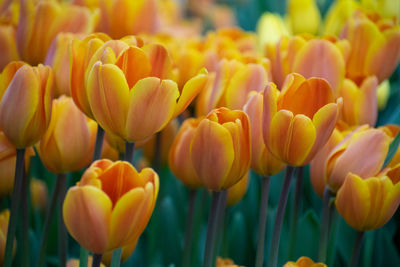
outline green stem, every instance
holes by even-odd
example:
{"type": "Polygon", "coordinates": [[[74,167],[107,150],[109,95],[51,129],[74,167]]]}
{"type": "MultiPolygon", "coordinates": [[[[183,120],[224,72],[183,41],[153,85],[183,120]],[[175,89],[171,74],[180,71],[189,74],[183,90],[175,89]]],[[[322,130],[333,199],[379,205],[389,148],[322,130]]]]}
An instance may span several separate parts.
{"type": "Polygon", "coordinates": [[[356,267],[358,264],[358,262],[362,245],[365,234],[365,232],[359,231],[358,230],[356,237],[355,243],[353,249],[350,265],[348,266],[352,267],[356,267]]]}
{"type": "Polygon", "coordinates": [[[22,243],[21,241],[22,249],[22,266],[27,267],[31,266],[30,265],[30,259],[29,230],[30,214],[29,216],[30,211],[29,206],[29,181],[30,183],[29,175],[24,172],[23,177],[22,189],[21,193],[22,203],[21,202],[22,210],[22,243]]]}
{"type": "Polygon", "coordinates": [[[80,249],[80,256],[79,267],[88,267],[88,259],[89,253],[86,249],[81,246],[80,249]]]}
{"type": "Polygon", "coordinates": [[[336,252],[337,235],[338,229],[339,215],[336,210],[335,206],[334,201],[330,201],[330,217],[329,232],[330,232],[328,246],[327,262],[326,260],[327,266],[333,266],[335,258],[336,252]]]}
{"type": "Polygon", "coordinates": [[[277,267],[280,238],[280,235],[286,206],[289,192],[290,184],[295,168],[291,166],[287,166],[283,185],[279,203],[273,231],[273,234],[271,246],[269,262],[269,267],[277,267]]]}
{"type": "Polygon", "coordinates": [[[290,224],[290,233],[289,254],[289,259],[292,259],[294,255],[293,256],[294,250],[294,245],[296,244],[297,228],[298,222],[298,218],[300,207],[302,196],[303,177],[304,167],[298,167],[297,172],[296,187],[294,201],[291,211],[290,224]]]}
{"type": "Polygon", "coordinates": [[[111,264],[110,267],[119,267],[121,262],[122,248],[118,248],[120,249],[116,249],[113,251],[111,264]]]}
{"type": "Polygon", "coordinates": [[[135,142],[128,142],[128,140],[125,144],[125,151],[124,160],[127,161],[132,164],[133,162],[134,155],[135,149],[135,142]]]}
{"type": "Polygon", "coordinates": [[[205,250],[203,267],[209,267],[214,266],[215,262],[213,258],[214,252],[216,232],[217,228],[218,220],[218,212],[222,197],[222,192],[220,191],[213,191],[212,194],[212,199],[209,217],[208,220],[207,233],[205,250]]]}
{"type": "Polygon", "coordinates": [[[93,257],[92,267],[100,267],[102,256],[102,254],[94,254],[93,257]]]}
{"type": "Polygon", "coordinates": [[[265,236],[267,217],[268,204],[269,192],[270,182],[270,178],[271,177],[267,176],[266,177],[262,177],[261,198],[259,213],[258,226],[258,238],[256,257],[256,262],[255,266],[258,267],[263,267],[264,257],[265,236]]]}
{"type": "Polygon", "coordinates": [[[12,261],[12,255],[16,226],[18,215],[18,210],[20,203],[21,197],[21,193],[24,171],[24,162],[25,148],[17,149],[15,174],[14,186],[11,203],[10,217],[8,227],[7,237],[5,250],[4,257],[4,267],[11,267],[12,261]]]}
{"type": "Polygon", "coordinates": [[[226,206],[227,200],[228,190],[223,190],[225,191],[222,191],[221,203],[218,210],[218,218],[216,236],[216,247],[214,250],[214,262],[219,254],[222,238],[223,240],[224,228],[224,224],[226,213],[226,206]]]}
{"type": "Polygon", "coordinates": [[[47,210],[42,234],[42,238],[40,248],[38,264],[38,267],[40,267],[44,266],[46,253],[46,249],[47,241],[51,223],[51,220],[54,215],[58,197],[60,193],[61,187],[62,179],[56,179],[56,183],[51,197],[50,205],[47,210]]]}
{"type": "Polygon", "coordinates": [[[93,157],[93,161],[99,160],[101,156],[102,149],[105,132],[103,128],[99,125],[98,125],[96,138],[94,152],[93,157]]]}
{"type": "Polygon", "coordinates": [[[186,222],[186,226],[184,244],[183,261],[182,266],[185,267],[189,267],[190,265],[191,253],[192,248],[193,230],[193,226],[195,211],[195,203],[196,199],[197,191],[196,189],[190,189],[189,194],[189,204],[187,217],[186,222]]]}
{"type": "Polygon", "coordinates": [[[68,245],[67,232],[63,219],[62,210],[63,204],[65,197],[67,189],[66,186],[66,174],[58,174],[57,176],[57,180],[60,180],[60,190],[58,198],[58,202],[59,212],[58,220],[59,242],[59,249],[60,265],[61,267],[65,267],[66,266],[67,256],[67,249],[68,245]]]}
{"type": "Polygon", "coordinates": [[[321,227],[319,244],[318,249],[318,261],[322,262],[326,262],[327,248],[328,245],[329,229],[331,218],[331,214],[330,210],[331,210],[329,206],[331,197],[332,197],[332,193],[328,186],[326,186],[324,190],[323,197],[323,206],[321,222],[321,227]]]}

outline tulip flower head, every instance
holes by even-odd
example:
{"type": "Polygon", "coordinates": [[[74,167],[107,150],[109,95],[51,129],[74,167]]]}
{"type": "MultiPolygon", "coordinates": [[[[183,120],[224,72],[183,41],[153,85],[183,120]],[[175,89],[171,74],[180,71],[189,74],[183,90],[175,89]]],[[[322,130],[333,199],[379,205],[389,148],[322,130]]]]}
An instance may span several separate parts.
{"type": "Polygon", "coordinates": [[[150,218],[154,208],[157,197],[159,186],[159,181],[158,176],[152,169],[146,168],[139,173],[130,163],[120,161],[114,162],[107,160],[100,160],[95,162],[86,170],[79,183],[68,190],[63,206],[63,216],[65,224],[70,234],[86,249],[94,253],[102,254],[109,251],[129,245],[136,241],[144,230],[150,218]]]}
{"type": "Polygon", "coordinates": [[[327,267],[327,265],[323,263],[315,263],[312,259],[302,256],[304,257],[300,257],[296,262],[290,261],[286,263],[283,267],[327,267]]]}

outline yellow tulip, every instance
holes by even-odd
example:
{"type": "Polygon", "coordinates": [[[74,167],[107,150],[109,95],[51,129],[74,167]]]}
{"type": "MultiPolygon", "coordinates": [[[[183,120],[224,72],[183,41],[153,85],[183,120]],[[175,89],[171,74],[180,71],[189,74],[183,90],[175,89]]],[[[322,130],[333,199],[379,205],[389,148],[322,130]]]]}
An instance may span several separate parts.
{"type": "Polygon", "coordinates": [[[397,19],[397,23],[399,21],[400,17],[400,1],[398,0],[361,0],[361,3],[364,9],[368,11],[374,12],[378,12],[383,18],[393,19],[397,19]]]}
{"type": "Polygon", "coordinates": [[[226,205],[229,207],[236,205],[243,198],[247,191],[249,183],[250,175],[248,171],[241,180],[234,185],[228,189],[228,192],[226,205]]]}
{"type": "Polygon", "coordinates": [[[265,45],[274,45],[279,42],[279,41],[282,36],[286,36],[290,35],[290,31],[282,18],[279,14],[275,14],[266,12],[259,18],[257,25],[257,30],[259,48],[263,52],[265,48],[265,45]]]}
{"type": "Polygon", "coordinates": [[[339,213],[349,225],[359,231],[375,230],[386,224],[390,219],[398,208],[400,201],[400,183],[393,183],[391,179],[387,176],[376,176],[362,178],[354,173],[348,173],[343,184],[339,190],[335,201],[336,207],[339,213]]]}
{"type": "Polygon", "coordinates": [[[300,257],[296,262],[290,261],[286,263],[283,267],[327,267],[327,265],[323,263],[316,263],[312,260],[310,258],[306,257],[302,256],[304,257],[300,257]]]}
{"type": "Polygon", "coordinates": [[[53,80],[53,73],[50,67],[41,65],[34,67],[18,62],[12,62],[2,71],[0,82],[0,125],[5,134],[12,144],[18,148],[24,148],[34,145],[42,137],[48,126],[50,121],[53,80]]]}
{"type": "Polygon", "coordinates": [[[333,2],[326,15],[325,20],[323,32],[325,34],[331,35],[338,36],[342,30],[347,20],[352,16],[354,12],[360,8],[360,3],[355,0],[338,0],[333,2]]]}
{"type": "Polygon", "coordinates": [[[201,121],[195,131],[190,147],[190,155],[194,169],[198,177],[207,188],[214,191],[224,190],[236,184],[245,174],[248,170],[251,160],[251,141],[249,120],[248,116],[244,112],[236,110],[232,111],[226,108],[221,108],[211,111],[206,118],[201,121]]]}
{"type": "Polygon", "coordinates": [[[317,34],[318,32],[321,16],[317,5],[315,0],[289,0],[288,5],[288,14],[291,27],[293,34],[300,34],[304,33],[317,34]]]}
{"type": "MultiPolygon", "coordinates": [[[[6,243],[8,228],[10,213],[11,212],[7,209],[0,212],[0,265],[3,265],[4,259],[4,255],[6,243]]],[[[16,240],[14,240],[13,247],[12,257],[16,256],[15,255],[16,247],[16,240]]]]}
{"type": "Polygon", "coordinates": [[[77,171],[90,164],[92,159],[96,136],[97,124],[93,121],[87,118],[76,106],[71,98],[62,95],[59,99],[53,100],[53,107],[49,127],[42,138],[37,148],[41,159],[46,168],[55,173],[64,173],[77,171]]]}
{"type": "Polygon", "coordinates": [[[137,240],[145,228],[150,218],[154,208],[159,188],[159,182],[158,175],[151,169],[147,168],[138,173],[134,167],[127,162],[112,162],[108,160],[100,160],[95,162],[86,170],[79,183],[68,190],[63,206],[63,216],[65,224],[70,234],[82,246],[86,249],[94,253],[102,254],[109,251],[126,246],[137,240]]]}
{"type": "Polygon", "coordinates": [[[385,109],[386,106],[390,95],[390,84],[389,80],[385,80],[378,86],[377,93],[378,109],[381,110],[385,109]]]}
{"type": "Polygon", "coordinates": [[[0,72],[9,62],[19,60],[18,51],[17,52],[16,41],[16,31],[14,27],[10,25],[0,25],[0,43],[1,51],[2,51],[0,55],[0,72]]]}
{"type": "Polygon", "coordinates": [[[298,74],[292,74],[287,77],[281,93],[277,89],[274,84],[270,83],[264,91],[263,107],[263,135],[265,143],[273,155],[284,162],[293,166],[303,166],[309,163],[320,149],[325,145],[333,131],[339,114],[339,109],[341,105],[341,99],[335,100],[332,89],[326,80],[318,78],[311,78],[307,80],[302,76],[298,74]]]}

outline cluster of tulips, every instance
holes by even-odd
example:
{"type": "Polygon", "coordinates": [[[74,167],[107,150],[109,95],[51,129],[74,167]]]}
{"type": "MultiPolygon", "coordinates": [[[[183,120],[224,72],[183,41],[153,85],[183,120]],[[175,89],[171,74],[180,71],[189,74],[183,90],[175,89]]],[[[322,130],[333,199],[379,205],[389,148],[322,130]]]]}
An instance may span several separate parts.
{"type": "MultiPolygon", "coordinates": [[[[170,0],[105,0],[93,1],[12,0],[0,2],[0,194],[6,203],[0,215],[0,265],[11,267],[17,249],[22,257],[21,266],[46,266],[47,241],[55,211],[59,208],[59,266],[119,265],[132,254],[155,209],[162,176],[156,173],[166,162],[172,172],[189,190],[188,216],[183,256],[175,264],[191,266],[190,256],[193,240],[194,200],[199,189],[206,188],[212,196],[202,266],[236,266],[231,260],[217,258],[223,227],[226,206],[236,204],[245,194],[251,171],[261,177],[259,221],[254,223],[257,239],[254,266],[277,266],[281,230],[292,180],[296,178],[296,188],[301,188],[304,166],[309,165],[312,186],[323,202],[318,259],[302,257],[295,262],[287,260],[285,266],[325,266],[329,235],[335,210],[358,232],[350,265],[356,267],[364,233],[381,227],[389,221],[400,205],[400,125],[386,125],[376,128],[379,104],[383,108],[388,97],[390,77],[400,61],[400,18],[388,8],[341,0],[333,4],[326,18],[324,29],[318,28],[320,17],[315,2],[310,0],[289,0],[288,9],[290,31],[278,15],[266,14],[261,18],[257,34],[234,28],[221,29],[201,35],[194,21],[186,21],[176,1],[170,0]],[[279,173],[286,169],[273,229],[269,251],[265,249],[268,200],[271,176],[279,173]],[[41,209],[45,218],[36,262],[31,262],[29,255],[29,202],[41,209]],[[57,176],[51,199],[47,202],[47,187],[43,181],[29,178],[30,158],[37,155],[47,169],[57,176]],[[80,260],[73,259],[67,244],[68,234],[81,245],[80,260]],[[82,171],[78,183],[68,188],[68,173],[82,171]],[[142,149],[145,160],[134,158],[136,149],[142,149]],[[12,193],[11,202],[5,200],[12,193]]],[[[300,204],[302,190],[297,190],[295,208],[300,204]]]]}

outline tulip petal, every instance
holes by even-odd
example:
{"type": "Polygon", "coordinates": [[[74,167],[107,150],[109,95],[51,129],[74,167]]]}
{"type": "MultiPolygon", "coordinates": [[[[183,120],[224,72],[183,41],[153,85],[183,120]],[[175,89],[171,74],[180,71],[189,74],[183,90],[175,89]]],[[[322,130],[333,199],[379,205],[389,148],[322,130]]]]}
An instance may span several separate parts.
{"type": "MultiPolygon", "coordinates": [[[[170,79],[172,68],[172,61],[168,52],[168,51],[163,45],[159,44],[151,44],[144,46],[143,49],[147,54],[149,58],[151,66],[151,72],[149,76],[161,78],[159,79],[170,79]]],[[[142,63],[140,63],[140,66],[142,66],[142,63]]]]}
{"type": "Polygon", "coordinates": [[[264,90],[263,99],[263,104],[262,127],[263,136],[265,144],[269,144],[270,132],[271,126],[270,128],[271,121],[274,115],[276,114],[277,110],[277,100],[279,92],[276,87],[274,83],[269,83],[264,90]]]}
{"type": "Polygon", "coordinates": [[[400,184],[399,182],[394,185],[391,182],[387,182],[387,184],[385,192],[383,192],[385,198],[382,206],[378,207],[378,209],[383,213],[380,217],[381,219],[374,227],[378,228],[382,226],[387,222],[390,220],[390,219],[394,214],[398,208],[400,203],[400,184]]]}

